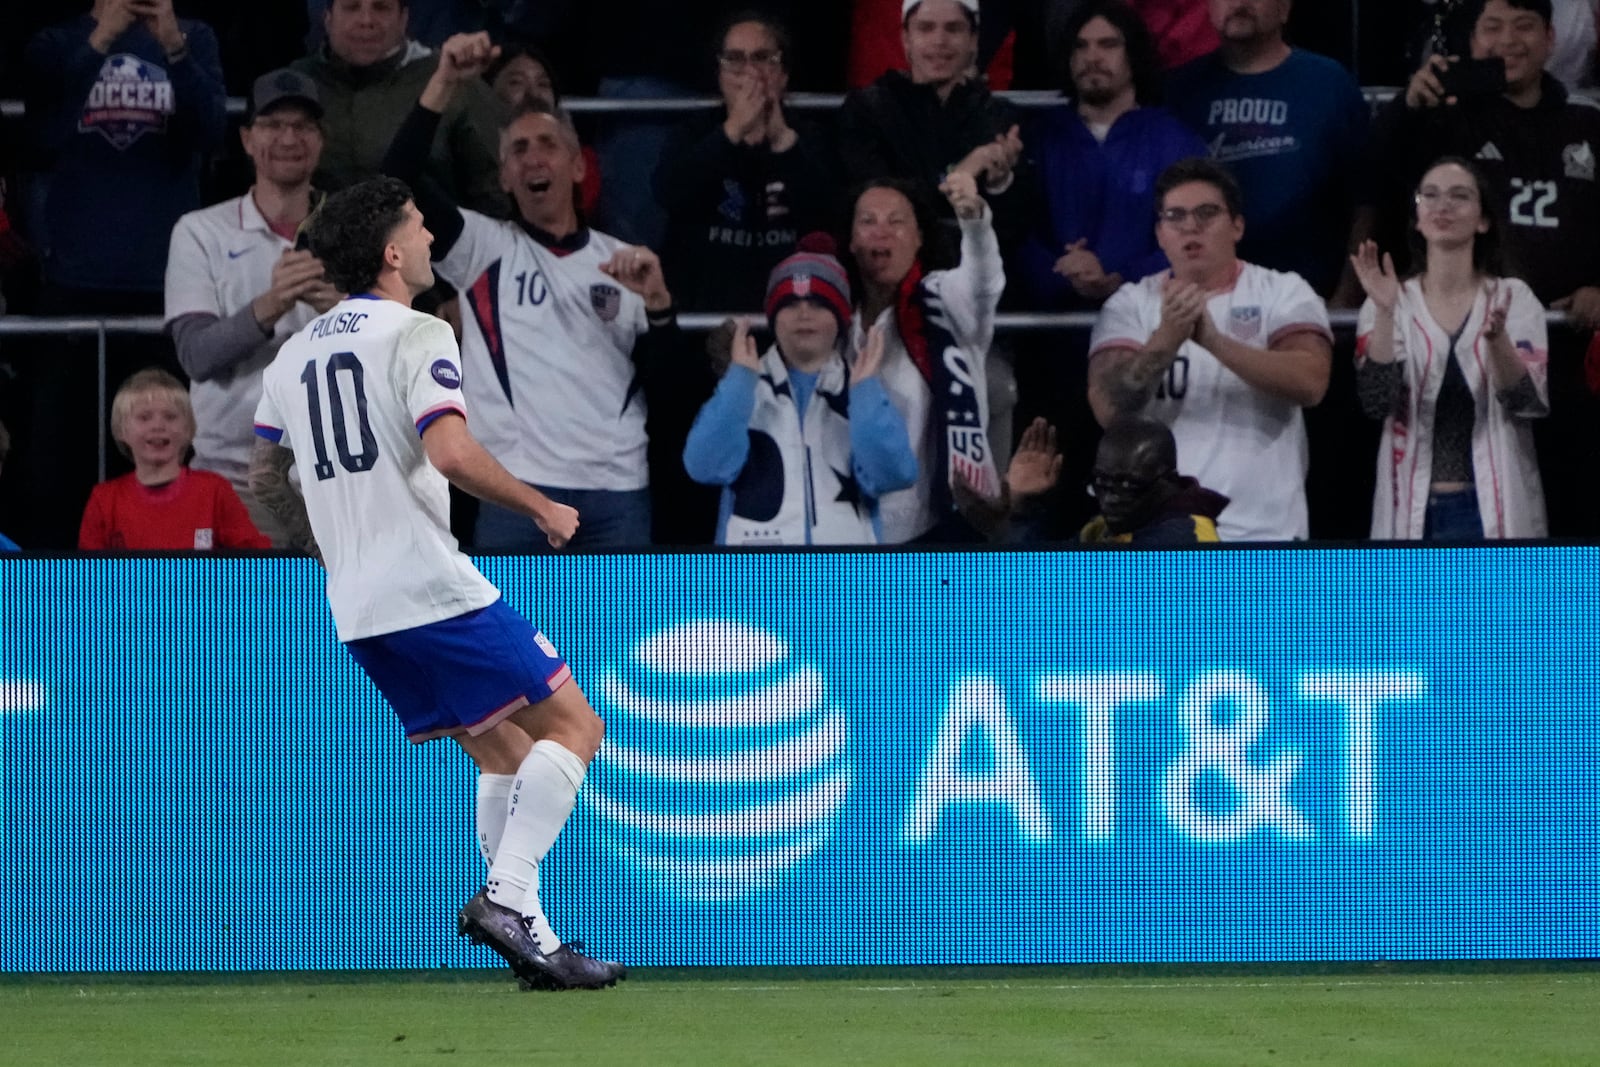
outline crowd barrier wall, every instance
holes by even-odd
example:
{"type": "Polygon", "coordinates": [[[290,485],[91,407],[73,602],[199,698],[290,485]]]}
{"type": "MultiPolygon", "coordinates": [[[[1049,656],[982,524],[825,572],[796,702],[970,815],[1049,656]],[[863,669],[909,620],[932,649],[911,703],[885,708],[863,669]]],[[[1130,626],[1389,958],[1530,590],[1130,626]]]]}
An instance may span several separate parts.
{"type": "MultiPolygon", "coordinates": [[[[511,604],[544,627],[609,725],[606,741],[541,881],[557,931],[634,965],[1234,963],[1600,957],[1599,547],[1503,545],[1466,548],[1299,547],[1184,551],[719,552],[480,558],[511,604]]],[[[413,747],[335,637],[314,562],[292,557],[0,558],[0,972],[196,971],[488,967],[494,959],[454,937],[454,914],[484,879],[473,832],[473,768],[449,742],[413,747]]]]}

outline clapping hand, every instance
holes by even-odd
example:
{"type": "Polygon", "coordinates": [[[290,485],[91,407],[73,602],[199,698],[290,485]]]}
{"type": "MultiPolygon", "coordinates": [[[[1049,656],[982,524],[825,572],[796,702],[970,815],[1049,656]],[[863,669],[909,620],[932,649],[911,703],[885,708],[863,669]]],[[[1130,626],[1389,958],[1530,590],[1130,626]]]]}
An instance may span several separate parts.
{"type": "Polygon", "coordinates": [[[881,369],[885,347],[884,332],[881,327],[874,325],[868,329],[862,346],[851,368],[851,375],[853,383],[863,381],[877,374],[881,369]]]}
{"type": "Polygon", "coordinates": [[[753,371],[759,372],[760,366],[756,343],[754,338],[750,333],[748,320],[741,318],[735,321],[730,353],[732,363],[746,367],[753,371]]]}
{"type": "Polygon", "coordinates": [[[1380,261],[1378,245],[1374,241],[1366,240],[1361,243],[1355,254],[1351,255],[1350,262],[1361,285],[1376,306],[1385,311],[1392,311],[1398,302],[1400,291],[1400,285],[1391,254],[1383,253],[1380,261]]]}
{"type": "Polygon", "coordinates": [[[1489,305],[1486,314],[1482,334],[1484,339],[1493,342],[1504,336],[1506,323],[1513,294],[1508,286],[1502,299],[1498,291],[1499,285],[1490,288],[1488,300],[1489,305]]]}
{"type": "Polygon", "coordinates": [[[1005,481],[1013,508],[1026,499],[1044,494],[1054,488],[1059,479],[1064,460],[1058,448],[1056,428],[1041,417],[1034,419],[1023,433],[1007,470],[1005,481]]]}
{"type": "Polygon", "coordinates": [[[1064,254],[1055,262],[1053,272],[1066,278],[1080,296],[1090,300],[1103,300],[1117,290],[1124,283],[1120,273],[1107,274],[1096,254],[1087,247],[1087,238],[1082,238],[1064,246],[1064,254]]]}
{"type": "Polygon", "coordinates": [[[1161,351],[1175,353],[1184,341],[1193,339],[1199,328],[1206,309],[1207,293],[1197,284],[1168,276],[1163,286],[1160,320],[1152,339],[1161,351]]]}

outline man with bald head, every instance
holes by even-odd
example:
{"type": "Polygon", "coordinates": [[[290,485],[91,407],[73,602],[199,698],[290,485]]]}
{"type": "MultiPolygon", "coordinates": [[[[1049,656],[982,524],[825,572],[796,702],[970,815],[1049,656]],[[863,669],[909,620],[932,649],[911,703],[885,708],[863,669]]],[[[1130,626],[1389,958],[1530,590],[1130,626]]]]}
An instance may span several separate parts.
{"type": "Polygon", "coordinates": [[[1101,512],[1082,529],[1078,538],[1084,542],[1117,542],[1148,546],[1193,544],[1219,541],[1215,519],[1228,504],[1228,498],[1199,485],[1198,480],[1178,473],[1176,442],[1168,425],[1144,414],[1119,417],[1108,426],[1099,445],[1090,481],[1101,512]]]}
{"type": "MultiPolygon", "coordinates": [[[[1146,414],[1119,415],[1107,426],[1098,447],[1090,484],[1100,512],[1078,531],[1077,540],[1084,543],[1129,544],[1150,547],[1220,542],[1216,521],[1230,499],[1200,485],[1197,479],[1178,473],[1177,444],[1168,425],[1146,414]]],[[[958,486],[957,496],[964,513],[993,540],[1020,543],[1062,539],[1063,506],[1054,493],[1063,467],[1054,428],[1041,418],[1035,420],[1022,434],[1004,478],[1003,506],[998,511],[966,485],[958,486]]]]}

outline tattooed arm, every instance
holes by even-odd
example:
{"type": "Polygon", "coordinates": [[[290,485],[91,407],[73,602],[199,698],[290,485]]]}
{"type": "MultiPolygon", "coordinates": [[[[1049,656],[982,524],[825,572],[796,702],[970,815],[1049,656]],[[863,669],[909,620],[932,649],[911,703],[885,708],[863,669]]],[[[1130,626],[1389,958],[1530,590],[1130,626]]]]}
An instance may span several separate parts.
{"type": "Polygon", "coordinates": [[[312,531],[303,498],[289,482],[289,471],[293,463],[293,451],[258,437],[254,443],[249,472],[249,486],[258,503],[276,518],[287,533],[290,546],[305,552],[322,563],[322,556],[312,531]]]}

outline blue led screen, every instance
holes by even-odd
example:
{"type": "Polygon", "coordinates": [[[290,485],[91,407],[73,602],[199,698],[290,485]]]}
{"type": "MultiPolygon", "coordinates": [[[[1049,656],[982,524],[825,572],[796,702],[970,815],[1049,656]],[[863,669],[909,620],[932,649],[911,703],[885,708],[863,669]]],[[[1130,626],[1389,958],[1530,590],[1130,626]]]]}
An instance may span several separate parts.
{"type": "MultiPolygon", "coordinates": [[[[686,554],[481,559],[486,574],[555,641],[609,727],[606,743],[541,879],[556,931],[633,965],[1201,962],[1600,957],[1600,739],[1595,628],[1600,549],[1532,546],[1461,549],[1301,549],[1191,552],[686,554]]],[[[454,913],[483,880],[473,829],[473,768],[449,741],[413,747],[335,637],[314,563],[284,558],[11,559],[0,562],[0,971],[418,968],[493,965],[491,955],[454,937],[454,913]]]]}

